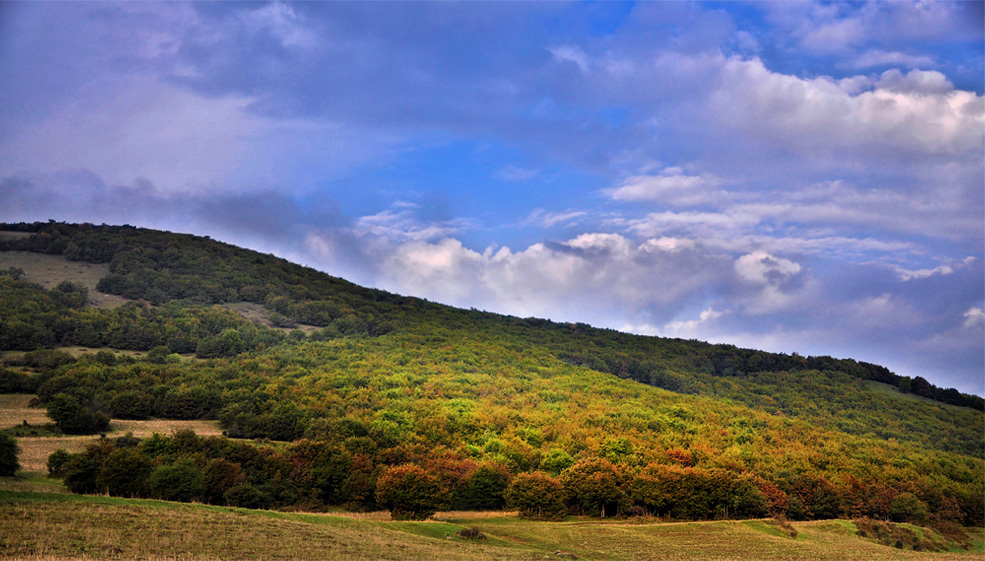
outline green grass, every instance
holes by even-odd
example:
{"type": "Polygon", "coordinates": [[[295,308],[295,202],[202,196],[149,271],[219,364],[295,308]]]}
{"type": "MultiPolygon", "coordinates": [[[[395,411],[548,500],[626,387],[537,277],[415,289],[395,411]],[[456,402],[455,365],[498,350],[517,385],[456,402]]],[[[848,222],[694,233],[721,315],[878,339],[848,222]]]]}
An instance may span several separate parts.
{"type": "MultiPolygon", "coordinates": [[[[5,490],[0,492],[0,558],[35,559],[410,559],[560,559],[556,551],[583,559],[749,560],[764,559],[821,560],[868,560],[899,559],[969,560],[982,558],[983,531],[972,528],[973,549],[933,554],[899,550],[856,536],[849,521],[794,522],[799,534],[796,540],[781,533],[768,520],[667,523],[572,517],[562,522],[527,521],[509,515],[490,517],[458,513],[454,519],[421,522],[389,521],[377,516],[275,512],[149,500],[5,490]],[[457,535],[465,527],[478,527],[488,538],[484,540],[468,540],[457,535]]],[[[0,489],[10,489],[9,478],[1,479],[0,489]]],[[[39,481],[45,478],[35,475],[24,480],[39,481]]]]}
{"type": "Polygon", "coordinates": [[[80,283],[88,289],[90,302],[97,307],[113,308],[125,303],[127,299],[117,296],[96,292],[96,284],[109,273],[109,264],[95,264],[70,261],[61,256],[27,252],[0,252],[0,269],[15,267],[25,271],[25,279],[39,284],[49,290],[63,281],[80,283]]]}
{"type": "Polygon", "coordinates": [[[886,383],[871,380],[867,380],[866,384],[872,391],[900,399],[919,402],[939,407],[946,410],[961,412],[973,412],[974,410],[968,407],[962,407],[941,402],[911,393],[904,393],[894,386],[886,383]]]}

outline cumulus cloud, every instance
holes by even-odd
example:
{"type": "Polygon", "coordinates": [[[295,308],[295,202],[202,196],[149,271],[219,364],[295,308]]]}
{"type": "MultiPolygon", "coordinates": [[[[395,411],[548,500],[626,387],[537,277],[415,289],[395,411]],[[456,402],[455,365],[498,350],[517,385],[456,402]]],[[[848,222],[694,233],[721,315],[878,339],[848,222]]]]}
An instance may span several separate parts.
{"type": "Polygon", "coordinates": [[[679,338],[692,337],[700,333],[699,328],[707,323],[719,318],[727,312],[725,311],[717,311],[712,308],[707,308],[700,313],[698,319],[682,321],[673,321],[666,324],[662,332],[668,336],[681,337],[679,338]]]}
{"type": "Polygon", "coordinates": [[[760,251],[740,256],[735,262],[734,267],[740,280],[755,291],[745,299],[746,311],[752,314],[773,313],[787,308],[794,304],[803,291],[807,276],[803,273],[801,265],[793,261],[760,251]]]}
{"type": "Polygon", "coordinates": [[[825,77],[808,79],[772,72],[758,59],[743,59],[734,57],[723,61],[721,74],[722,84],[710,97],[710,108],[722,124],[741,129],[764,141],[806,151],[821,150],[832,153],[847,153],[856,149],[880,155],[892,150],[915,154],[950,154],[967,153],[982,149],[982,128],[985,123],[985,98],[969,91],[955,91],[940,73],[914,70],[904,76],[897,71],[888,71],[874,90],[853,94],[843,89],[838,82],[825,77]]]}
{"type": "Polygon", "coordinates": [[[862,69],[880,66],[900,66],[912,68],[933,66],[935,62],[934,58],[928,55],[912,55],[896,51],[890,52],[876,49],[864,52],[849,63],[849,66],[856,69],[862,69]]]}

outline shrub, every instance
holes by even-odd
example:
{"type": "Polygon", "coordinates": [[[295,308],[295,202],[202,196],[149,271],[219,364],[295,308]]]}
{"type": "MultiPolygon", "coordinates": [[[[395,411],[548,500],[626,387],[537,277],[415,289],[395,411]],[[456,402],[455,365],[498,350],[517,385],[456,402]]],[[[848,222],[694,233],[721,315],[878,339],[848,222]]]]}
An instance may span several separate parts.
{"type": "Polygon", "coordinates": [[[75,454],[65,467],[65,474],[64,483],[70,492],[80,494],[94,494],[102,490],[98,480],[101,467],[101,462],[99,456],[88,453],[75,454]]]}
{"type": "Polygon", "coordinates": [[[486,535],[478,528],[473,526],[472,527],[464,528],[459,531],[458,535],[463,538],[467,539],[478,540],[482,540],[486,539],[486,535]]]}
{"type": "Polygon", "coordinates": [[[896,522],[911,522],[920,523],[926,518],[928,510],[926,504],[912,493],[904,492],[897,496],[890,505],[889,510],[889,514],[891,519],[896,522]]]}
{"type": "Polygon", "coordinates": [[[433,515],[447,499],[447,492],[441,485],[438,479],[418,466],[409,464],[388,468],[377,480],[376,493],[377,503],[389,510],[394,519],[423,520],[433,515]]]}
{"type": "Polygon", "coordinates": [[[206,490],[202,476],[196,468],[189,462],[170,466],[160,466],[151,473],[147,483],[151,496],[165,500],[187,502],[202,498],[206,490]]]}
{"type": "Polygon", "coordinates": [[[270,507],[271,501],[269,495],[248,484],[243,484],[232,487],[224,493],[224,498],[227,504],[240,508],[259,509],[264,509],[270,507]]]}
{"type": "Polygon", "coordinates": [[[119,393],[110,402],[110,409],[113,413],[114,417],[122,419],[146,419],[151,415],[153,407],[153,396],[139,391],[132,390],[119,393]]]}
{"type": "Polygon", "coordinates": [[[69,394],[59,393],[54,396],[47,409],[48,416],[54,420],[59,429],[68,434],[95,434],[107,430],[109,426],[109,417],[103,413],[92,410],[82,405],[77,398],[69,394]]]}
{"type": "Polygon", "coordinates": [[[13,476],[20,468],[18,459],[19,449],[15,438],[4,433],[0,433],[0,476],[13,476]]]}
{"type": "Polygon", "coordinates": [[[67,473],[67,466],[73,457],[74,456],[63,449],[58,449],[48,457],[47,463],[48,475],[50,477],[64,477],[67,473]]]}
{"type": "Polygon", "coordinates": [[[245,483],[246,479],[240,464],[220,458],[215,458],[207,462],[203,471],[203,481],[206,489],[205,496],[206,501],[213,504],[221,503],[224,499],[226,493],[235,486],[245,483]]]}
{"type": "Polygon", "coordinates": [[[135,448],[128,447],[126,448],[119,448],[110,453],[102,464],[97,481],[99,486],[104,489],[112,496],[137,497],[146,495],[146,483],[154,467],[153,462],[139,453],[135,448]]]}
{"type": "Polygon", "coordinates": [[[506,492],[506,501],[508,506],[518,510],[521,517],[527,518],[553,520],[563,518],[566,512],[563,487],[558,480],[543,472],[520,473],[515,477],[506,492]]]}

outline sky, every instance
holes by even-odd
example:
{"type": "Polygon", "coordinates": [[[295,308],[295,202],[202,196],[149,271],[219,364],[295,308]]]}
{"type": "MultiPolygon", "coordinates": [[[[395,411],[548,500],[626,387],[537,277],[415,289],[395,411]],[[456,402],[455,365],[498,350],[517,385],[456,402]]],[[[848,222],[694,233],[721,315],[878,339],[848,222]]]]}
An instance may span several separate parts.
{"type": "Polygon", "coordinates": [[[967,392],[985,394],[985,37],[982,2],[893,2],[860,3],[506,2],[156,3],[0,3],[0,221],[60,221],[135,225],[203,235],[279,255],[361,284],[456,306],[774,351],[865,360],[967,392]]]}

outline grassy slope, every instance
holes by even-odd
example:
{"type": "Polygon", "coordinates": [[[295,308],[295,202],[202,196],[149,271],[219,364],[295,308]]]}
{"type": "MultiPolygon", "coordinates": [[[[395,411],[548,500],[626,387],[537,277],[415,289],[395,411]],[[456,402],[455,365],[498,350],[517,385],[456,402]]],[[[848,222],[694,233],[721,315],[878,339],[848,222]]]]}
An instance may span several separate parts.
{"type": "Polygon", "coordinates": [[[95,264],[77,261],[70,261],[60,256],[15,251],[17,252],[0,252],[0,270],[12,267],[23,269],[27,279],[42,285],[45,289],[50,289],[65,281],[80,283],[88,289],[90,303],[98,307],[112,308],[127,302],[125,298],[95,291],[98,281],[109,273],[109,264],[95,264]]]}
{"type": "Polygon", "coordinates": [[[850,521],[825,521],[794,524],[799,533],[797,539],[779,535],[765,522],[639,523],[575,519],[560,523],[525,521],[511,516],[474,518],[465,514],[435,522],[393,522],[338,515],[284,513],[102,497],[0,491],[0,557],[26,559],[189,559],[532,559],[559,558],[555,552],[569,553],[583,559],[790,559],[794,560],[855,559],[979,559],[983,550],[981,530],[975,534],[976,545],[971,551],[933,554],[893,549],[856,536],[850,521]],[[458,531],[469,526],[478,526],[488,539],[475,541],[458,537],[458,531]]]}

